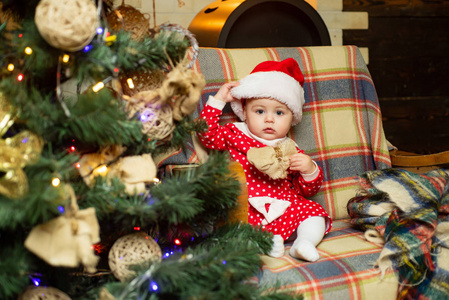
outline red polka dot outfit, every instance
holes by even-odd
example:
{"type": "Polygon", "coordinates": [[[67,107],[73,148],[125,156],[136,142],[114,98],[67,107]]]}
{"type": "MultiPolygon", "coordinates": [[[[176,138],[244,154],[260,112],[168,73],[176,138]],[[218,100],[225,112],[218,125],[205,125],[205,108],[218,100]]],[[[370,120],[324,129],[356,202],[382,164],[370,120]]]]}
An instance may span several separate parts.
{"type": "MultiPolygon", "coordinates": [[[[321,216],[327,218],[326,222],[327,226],[326,233],[331,229],[331,219],[321,205],[313,201],[303,198],[315,195],[321,187],[323,177],[321,168],[317,177],[310,181],[306,181],[298,172],[289,172],[287,178],[274,180],[267,175],[261,172],[247,160],[247,151],[253,147],[264,147],[265,145],[249,136],[237,128],[236,124],[230,122],[224,126],[219,125],[219,120],[222,110],[207,104],[201,113],[201,118],[205,119],[209,126],[208,131],[200,135],[200,139],[204,146],[210,149],[225,151],[229,152],[234,160],[240,163],[243,167],[246,176],[249,198],[256,197],[268,197],[291,202],[290,206],[287,209],[281,216],[270,223],[261,227],[265,230],[282,236],[284,240],[288,239],[291,235],[305,219],[315,216],[321,216]]],[[[265,217],[248,203],[248,222],[253,225],[261,225],[265,217]]]]}

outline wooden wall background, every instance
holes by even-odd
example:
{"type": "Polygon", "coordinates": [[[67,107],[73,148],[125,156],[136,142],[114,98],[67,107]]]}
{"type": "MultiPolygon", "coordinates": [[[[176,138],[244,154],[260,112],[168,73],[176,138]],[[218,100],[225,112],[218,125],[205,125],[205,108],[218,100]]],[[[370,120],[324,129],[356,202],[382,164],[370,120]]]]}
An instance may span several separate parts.
{"type": "Polygon", "coordinates": [[[392,0],[388,1],[362,0],[344,0],[344,11],[365,11],[369,13],[369,30],[343,30],[343,44],[369,48],[369,69],[377,89],[383,116],[384,129],[388,140],[402,150],[425,154],[449,150],[449,0],[392,0]]]}

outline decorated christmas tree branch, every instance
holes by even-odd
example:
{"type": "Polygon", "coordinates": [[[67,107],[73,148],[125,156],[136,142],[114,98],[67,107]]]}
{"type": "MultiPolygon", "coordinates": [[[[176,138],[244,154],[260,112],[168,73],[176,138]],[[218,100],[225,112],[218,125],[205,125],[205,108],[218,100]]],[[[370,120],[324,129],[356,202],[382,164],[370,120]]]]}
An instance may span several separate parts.
{"type": "Polygon", "coordinates": [[[132,197],[124,193],[124,189],[119,180],[108,183],[99,177],[91,189],[78,190],[80,207],[95,207],[100,221],[104,218],[115,222],[119,228],[127,227],[131,229],[136,226],[144,228],[155,225],[162,221],[170,225],[175,225],[181,223],[187,223],[191,226],[202,224],[215,224],[218,218],[225,216],[228,210],[236,205],[235,200],[239,192],[239,184],[237,180],[229,175],[230,171],[227,167],[227,155],[218,152],[210,158],[205,164],[181,173],[175,177],[165,179],[159,184],[152,187],[149,194],[139,194],[132,197]],[[108,219],[114,214],[114,220],[108,219]]]}
{"type": "Polygon", "coordinates": [[[249,225],[236,224],[230,232],[238,234],[232,237],[224,231],[219,232],[208,239],[214,242],[205,241],[201,245],[194,248],[190,248],[182,255],[173,256],[164,260],[160,263],[155,262],[148,268],[140,271],[139,275],[130,281],[121,284],[113,283],[106,285],[107,291],[103,290],[104,294],[108,293],[116,299],[131,299],[137,296],[143,299],[187,299],[191,298],[198,299],[298,299],[302,297],[277,292],[273,289],[269,290],[260,289],[257,285],[249,283],[249,279],[257,273],[261,265],[261,260],[259,256],[261,248],[257,241],[261,241],[265,246],[271,246],[271,235],[249,225]]]}

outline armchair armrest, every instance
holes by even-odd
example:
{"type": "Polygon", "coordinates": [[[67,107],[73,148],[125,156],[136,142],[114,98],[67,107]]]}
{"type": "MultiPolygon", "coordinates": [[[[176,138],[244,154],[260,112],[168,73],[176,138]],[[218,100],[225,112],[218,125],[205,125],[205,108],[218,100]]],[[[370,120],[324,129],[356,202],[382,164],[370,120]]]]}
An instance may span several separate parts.
{"type": "Polygon", "coordinates": [[[438,153],[426,155],[420,155],[413,153],[397,150],[395,149],[390,151],[390,155],[391,161],[393,167],[402,167],[406,169],[410,169],[418,171],[426,171],[430,169],[440,168],[449,165],[449,151],[440,152],[438,153]]]}

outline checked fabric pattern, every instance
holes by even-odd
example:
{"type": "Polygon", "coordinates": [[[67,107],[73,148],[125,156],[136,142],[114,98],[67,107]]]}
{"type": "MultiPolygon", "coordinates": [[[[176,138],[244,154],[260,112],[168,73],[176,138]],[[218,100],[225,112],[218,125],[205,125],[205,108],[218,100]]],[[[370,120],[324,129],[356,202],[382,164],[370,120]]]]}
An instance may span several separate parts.
{"type": "MultiPolygon", "coordinates": [[[[200,103],[194,116],[197,117],[210,95],[214,95],[225,82],[237,80],[249,74],[258,63],[267,60],[281,60],[291,57],[297,60],[305,77],[304,89],[306,102],[303,108],[303,118],[300,124],[296,125],[291,132],[291,138],[320,165],[324,174],[323,185],[320,192],[312,199],[320,203],[334,220],[348,218],[346,206],[348,200],[354,196],[358,181],[357,176],[369,170],[386,168],[390,166],[390,160],[381,122],[381,115],[376,93],[371,77],[358,48],[351,46],[336,47],[263,48],[259,49],[229,49],[201,48],[194,69],[204,75],[206,83],[200,103]]],[[[221,123],[238,121],[228,104],[223,111],[221,123]]],[[[190,162],[194,161],[193,154],[186,156],[190,162]]]]}
{"type": "MultiPolygon", "coordinates": [[[[305,299],[322,300],[376,299],[396,299],[398,283],[394,274],[390,271],[385,274],[383,281],[379,280],[379,271],[373,265],[378,257],[382,247],[367,241],[364,237],[362,232],[354,228],[347,219],[334,222],[330,233],[328,233],[318,247],[320,258],[317,262],[311,263],[301,262],[287,255],[280,258],[274,258],[267,256],[262,256],[263,266],[262,271],[257,278],[253,278],[253,282],[262,285],[272,286],[278,281],[281,285],[279,291],[301,294],[305,299]]],[[[286,245],[286,253],[288,253],[291,243],[286,245]]]]}

